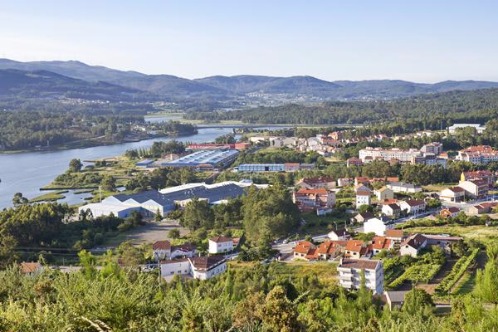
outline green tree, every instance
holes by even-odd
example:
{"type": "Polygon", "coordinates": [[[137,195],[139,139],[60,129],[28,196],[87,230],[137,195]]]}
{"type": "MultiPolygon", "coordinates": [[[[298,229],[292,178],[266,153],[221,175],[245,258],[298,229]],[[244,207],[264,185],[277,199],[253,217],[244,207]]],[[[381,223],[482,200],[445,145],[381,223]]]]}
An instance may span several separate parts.
{"type": "Polygon", "coordinates": [[[81,273],[83,273],[87,279],[91,279],[92,278],[96,275],[97,271],[95,265],[96,267],[96,260],[94,256],[89,252],[85,250],[83,250],[78,253],[79,260],[82,267],[81,269],[81,273]]]}
{"type": "Polygon", "coordinates": [[[22,193],[18,192],[19,193],[15,193],[12,200],[14,206],[16,207],[18,206],[27,204],[29,202],[27,198],[25,197],[24,197],[22,193]]]}
{"type": "Polygon", "coordinates": [[[180,238],[180,231],[177,229],[171,229],[168,233],[168,237],[173,239],[177,239],[180,238]]]}
{"type": "Polygon", "coordinates": [[[73,158],[75,159],[71,159],[71,160],[69,163],[69,170],[72,172],[80,172],[83,166],[83,165],[80,159],[73,158]]]}
{"type": "Polygon", "coordinates": [[[106,175],[102,178],[101,185],[102,189],[106,191],[115,191],[116,189],[116,181],[114,177],[110,175],[106,175]]]}
{"type": "Polygon", "coordinates": [[[193,198],[190,202],[186,204],[183,214],[182,224],[186,227],[193,231],[201,227],[208,229],[212,228],[214,224],[214,214],[206,200],[200,200],[197,198],[193,198]]]}
{"type": "Polygon", "coordinates": [[[434,305],[431,296],[423,289],[414,288],[406,294],[402,309],[405,312],[412,315],[422,314],[427,317],[427,311],[430,311],[434,305]]]}
{"type": "Polygon", "coordinates": [[[286,292],[282,286],[277,286],[271,290],[266,297],[264,302],[258,309],[258,314],[261,318],[264,328],[268,331],[279,331],[284,332],[299,331],[299,325],[297,319],[297,311],[295,305],[286,296],[286,292]]]}

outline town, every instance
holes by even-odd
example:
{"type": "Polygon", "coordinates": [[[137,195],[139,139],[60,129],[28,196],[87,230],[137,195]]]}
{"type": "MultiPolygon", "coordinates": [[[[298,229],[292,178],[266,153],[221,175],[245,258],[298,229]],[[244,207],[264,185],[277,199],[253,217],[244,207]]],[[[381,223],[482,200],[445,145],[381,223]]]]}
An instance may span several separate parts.
{"type": "MultiPolygon", "coordinates": [[[[494,229],[498,224],[497,178],[496,167],[498,152],[487,145],[465,146],[457,151],[446,151],[443,144],[466,128],[473,128],[479,136],[479,125],[461,124],[448,128],[445,133],[428,131],[397,137],[379,134],[371,136],[349,138],[355,129],[314,134],[304,137],[252,133],[235,138],[225,137],[230,143],[187,144],[183,151],[175,145],[175,152],[165,151],[156,158],[140,159],[140,153],[126,153],[133,162],[134,177],[152,177],[159,172],[193,171],[187,179],[198,178],[205,182],[183,182],[172,186],[127,190],[123,193],[112,194],[112,189],[104,198],[98,189],[92,203],[79,206],[77,215],[80,220],[101,220],[105,218],[140,221],[128,227],[139,230],[143,224],[169,224],[155,241],[142,243],[140,250],[151,253],[130,263],[118,254],[117,263],[124,268],[136,267],[145,273],[156,274],[169,283],[176,278],[207,280],[241,267],[235,262],[258,261],[262,264],[282,264],[307,269],[307,265],[328,264],[335,283],[346,289],[369,289],[391,308],[402,306],[406,294],[413,288],[422,289],[432,296],[439,307],[448,307],[448,295],[461,293],[466,281],[475,274],[484,254],[481,247],[493,238],[478,238],[460,229],[494,229]],[[289,225],[279,225],[259,219],[275,218],[279,210],[254,212],[259,221],[251,221],[250,216],[242,216],[250,205],[257,206],[274,199],[287,200],[294,211],[283,217],[289,225]],[[397,143],[418,138],[419,148],[378,147],[397,143]],[[351,147],[356,147],[357,156],[350,156],[351,147]]],[[[40,262],[21,262],[21,270],[28,274],[38,273],[45,268],[40,262]]],[[[74,173],[96,172],[97,166],[77,168],[74,173]]],[[[113,169],[104,159],[98,163],[102,168],[113,169]]],[[[82,267],[67,268],[60,266],[61,270],[76,271],[82,267]]],[[[98,253],[91,245],[87,250],[98,253]]]]}

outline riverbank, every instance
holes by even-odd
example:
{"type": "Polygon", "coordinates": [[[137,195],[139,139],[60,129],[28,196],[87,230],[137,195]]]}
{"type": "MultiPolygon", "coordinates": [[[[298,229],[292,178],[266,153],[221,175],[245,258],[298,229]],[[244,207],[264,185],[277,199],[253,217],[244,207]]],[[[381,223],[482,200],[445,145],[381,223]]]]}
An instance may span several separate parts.
{"type": "Polygon", "coordinates": [[[37,152],[49,152],[88,148],[104,146],[121,145],[119,144],[134,143],[148,140],[161,139],[172,139],[192,136],[198,133],[189,133],[191,134],[180,135],[176,134],[160,135],[150,135],[142,137],[136,138],[124,138],[119,141],[104,141],[99,137],[90,138],[85,140],[74,142],[70,142],[66,144],[62,145],[57,145],[46,147],[39,147],[30,149],[16,150],[0,150],[0,155],[4,155],[37,152]]]}

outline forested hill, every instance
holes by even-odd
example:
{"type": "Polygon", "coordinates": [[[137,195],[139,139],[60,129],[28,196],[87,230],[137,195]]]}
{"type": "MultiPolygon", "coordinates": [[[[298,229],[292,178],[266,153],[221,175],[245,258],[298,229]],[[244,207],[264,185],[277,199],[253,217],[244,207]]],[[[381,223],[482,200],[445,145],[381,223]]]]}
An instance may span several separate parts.
{"type": "MultiPolygon", "coordinates": [[[[191,105],[193,109],[213,109],[220,108],[219,102],[223,102],[223,108],[235,108],[242,105],[279,105],[290,102],[302,103],[319,102],[337,100],[347,101],[354,100],[388,100],[397,98],[459,90],[472,90],[490,88],[498,88],[498,82],[472,81],[448,81],[432,84],[410,82],[399,80],[334,81],[327,81],[308,76],[274,77],[249,75],[227,76],[215,76],[197,79],[193,80],[169,75],[149,75],[132,71],[124,71],[98,66],[91,66],[78,61],[51,61],[21,62],[5,59],[0,59],[0,70],[13,69],[28,72],[47,71],[71,78],[86,82],[90,86],[104,82],[119,88],[112,93],[115,98],[120,97],[123,89],[138,90],[149,98],[177,102],[180,106],[191,105]]],[[[87,89],[81,86],[81,90],[87,89]]]]}
{"type": "Polygon", "coordinates": [[[410,119],[417,120],[436,122],[438,126],[456,122],[468,121],[482,123],[498,117],[498,89],[485,89],[472,91],[456,91],[385,101],[329,102],[314,106],[307,106],[292,104],[274,107],[260,107],[252,109],[226,112],[207,112],[189,113],[185,116],[190,119],[200,119],[208,121],[233,120],[241,120],[246,123],[295,124],[321,124],[328,125],[349,123],[354,124],[360,124],[385,121],[398,121],[402,122],[410,119]]]}
{"type": "Polygon", "coordinates": [[[23,99],[27,98],[42,99],[76,98],[98,100],[127,101],[141,99],[146,101],[147,97],[145,93],[136,89],[128,88],[105,82],[89,82],[78,79],[72,78],[44,70],[34,71],[26,71],[10,69],[0,70],[0,98],[4,100],[13,99],[23,99]]]}

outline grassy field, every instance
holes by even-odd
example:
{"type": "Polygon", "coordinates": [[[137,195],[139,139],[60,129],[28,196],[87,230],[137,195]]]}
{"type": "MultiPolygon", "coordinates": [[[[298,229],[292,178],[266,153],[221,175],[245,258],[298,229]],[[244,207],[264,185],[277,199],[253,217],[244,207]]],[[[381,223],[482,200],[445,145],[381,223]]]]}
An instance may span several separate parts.
{"type": "Polygon", "coordinates": [[[488,227],[480,225],[478,226],[471,226],[449,225],[444,226],[422,227],[408,228],[405,230],[412,233],[446,234],[454,235],[461,236],[465,239],[472,239],[485,244],[492,242],[496,242],[498,239],[498,227],[488,227]]]}
{"type": "Polygon", "coordinates": [[[60,191],[52,192],[38,196],[30,200],[30,203],[47,202],[54,202],[60,199],[64,199],[66,197],[62,194],[67,193],[67,190],[62,190],[60,191]]]}
{"type": "MultiPolygon", "coordinates": [[[[292,278],[297,276],[302,277],[317,277],[319,281],[328,284],[337,283],[337,264],[329,262],[315,262],[293,261],[288,263],[278,262],[272,262],[269,267],[271,271],[272,275],[276,275],[288,278],[292,278]]],[[[255,262],[239,262],[233,261],[229,263],[230,269],[235,271],[240,270],[248,269],[250,270],[254,268],[255,264],[260,264],[255,262]]]]}
{"type": "Polygon", "coordinates": [[[338,228],[341,229],[345,227],[346,218],[340,218],[329,216],[317,216],[315,212],[309,212],[305,213],[302,213],[302,217],[307,223],[300,228],[300,234],[319,235],[327,233],[334,229],[338,228]]]}
{"type": "Polygon", "coordinates": [[[425,191],[438,192],[449,187],[451,187],[456,185],[458,184],[455,183],[451,184],[434,184],[423,186],[422,187],[425,191]]]}

